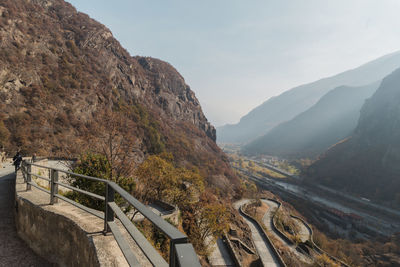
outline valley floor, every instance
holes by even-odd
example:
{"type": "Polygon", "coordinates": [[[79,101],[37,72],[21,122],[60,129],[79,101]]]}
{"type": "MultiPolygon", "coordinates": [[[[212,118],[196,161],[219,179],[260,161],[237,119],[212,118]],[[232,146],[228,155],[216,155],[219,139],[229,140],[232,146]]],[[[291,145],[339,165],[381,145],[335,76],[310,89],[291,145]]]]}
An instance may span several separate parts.
{"type": "MultiPolygon", "coordinates": [[[[333,218],[333,220],[344,220],[344,224],[338,225],[335,227],[344,228],[342,232],[348,233],[352,230],[359,231],[358,237],[367,237],[373,235],[389,236],[400,231],[400,212],[371,202],[371,201],[360,200],[353,197],[344,196],[344,194],[332,189],[317,185],[311,186],[301,183],[297,178],[293,179],[277,179],[266,174],[249,172],[249,170],[234,166],[238,171],[246,176],[251,180],[257,183],[263,188],[275,193],[281,197],[298,198],[317,207],[319,212],[316,216],[322,216],[326,219],[333,218]]],[[[336,221],[332,222],[337,225],[336,221]]]]}

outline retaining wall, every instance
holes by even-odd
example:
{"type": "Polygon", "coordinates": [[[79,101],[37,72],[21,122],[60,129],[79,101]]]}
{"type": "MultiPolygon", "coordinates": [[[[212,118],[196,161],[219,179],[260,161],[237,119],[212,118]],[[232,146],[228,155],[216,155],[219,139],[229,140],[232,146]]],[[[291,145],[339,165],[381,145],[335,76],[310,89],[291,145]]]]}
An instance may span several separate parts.
{"type": "Polygon", "coordinates": [[[222,236],[223,242],[224,240],[227,245],[228,251],[232,259],[234,260],[235,266],[242,267],[242,263],[241,265],[239,254],[238,256],[233,246],[227,235],[224,235],[222,236]]]}
{"type": "Polygon", "coordinates": [[[18,236],[25,241],[30,248],[37,254],[51,262],[61,266],[128,266],[124,257],[113,236],[109,234],[103,235],[104,221],[61,200],[57,204],[49,205],[49,201],[50,195],[33,187],[32,190],[26,191],[26,185],[23,180],[21,172],[18,172],[16,183],[15,202],[15,220],[18,236]]]}
{"type": "Polygon", "coordinates": [[[61,266],[100,266],[95,247],[93,242],[81,228],[74,222],[62,216],[45,210],[26,199],[17,195],[16,198],[16,206],[15,219],[18,235],[38,254],[51,262],[59,264],[61,266]]]}
{"type": "MultiPolygon", "coordinates": [[[[276,213],[275,213],[272,218],[272,225],[275,231],[278,235],[280,237],[288,243],[292,245],[294,245],[294,242],[284,233],[276,226],[275,219],[276,213]]],[[[274,202],[278,204],[278,207],[276,211],[278,213],[281,208],[282,203],[273,199],[267,199],[270,201],[274,202]]]]}

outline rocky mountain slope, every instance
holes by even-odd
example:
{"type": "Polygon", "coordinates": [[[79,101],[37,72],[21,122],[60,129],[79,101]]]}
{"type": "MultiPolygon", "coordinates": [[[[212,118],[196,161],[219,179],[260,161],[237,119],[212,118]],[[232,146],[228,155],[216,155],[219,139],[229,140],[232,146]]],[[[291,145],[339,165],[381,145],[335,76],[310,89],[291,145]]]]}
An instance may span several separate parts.
{"type": "Polygon", "coordinates": [[[367,198],[371,198],[384,201],[395,206],[400,207],[400,194],[398,189],[400,188],[400,69],[398,69],[385,78],[377,91],[363,106],[358,124],[352,136],[346,140],[334,146],[324,156],[308,168],[307,174],[311,181],[319,182],[345,191],[349,191],[367,198]]]}
{"type": "Polygon", "coordinates": [[[242,117],[239,123],[232,125],[225,125],[217,129],[218,142],[223,143],[247,143],[266,134],[271,129],[282,123],[292,119],[312,106],[324,95],[331,90],[342,85],[351,86],[363,86],[372,83],[381,79],[400,66],[400,51],[374,60],[359,67],[339,74],[334,76],[322,79],[312,83],[296,87],[268,100],[248,113],[246,116],[242,117]]]}
{"type": "Polygon", "coordinates": [[[319,100],[314,106],[287,122],[283,123],[269,131],[266,135],[255,140],[244,147],[244,151],[251,154],[258,153],[282,156],[288,158],[299,158],[309,157],[313,158],[325,151],[331,146],[350,135],[357,125],[360,114],[360,110],[366,99],[370,97],[376,90],[381,81],[365,86],[357,87],[341,86],[330,91],[319,100]]]}
{"type": "Polygon", "coordinates": [[[208,122],[195,95],[179,73],[169,64],[160,60],[147,57],[132,57],[119,43],[105,26],[90,18],[62,0],[2,0],[0,7],[0,130],[6,150],[11,154],[19,147],[23,153],[29,154],[35,151],[40,155],[76,155],[100,143],[110,131],[124,137],[120,140],[130,140],[129,153],[135,153],[135,160],[140,162],[147,153],[172,152],[177,163],[189,167],[197,167],[211,182],[223,187],[231,187],[235,180],[225,156],[215,143],[216,135],[214,127],[208,122]]]}

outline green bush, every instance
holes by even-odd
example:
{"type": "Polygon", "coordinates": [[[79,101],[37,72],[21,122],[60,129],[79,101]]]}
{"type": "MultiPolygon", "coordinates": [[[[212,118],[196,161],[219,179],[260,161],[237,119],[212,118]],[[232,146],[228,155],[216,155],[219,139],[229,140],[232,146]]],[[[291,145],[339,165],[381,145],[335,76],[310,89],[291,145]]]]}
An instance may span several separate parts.
{"type": "MultiPolygon", "coordinates": [[[[89,152],[82,155],[74,167],[72,172],[84,175],[113,181],[117,180],[112,175],[112,167],[104,155],[92,153],[89,152]]],[[[74,176],[70,176],[69,178],[71,185],[80,189],[103,196],[105,196],[106,188],[105,183],[74,176]]],[[[73,191],[66,194],[67,197],[79,203],[91,208],[104,211],[104,201],[100,200],[94,198],[78,192],[73,191]]],[[[132,178],[123,177],[119,179],[118,184],[124,189],[129,192],[133,192],[135,187],[135,183],[132,178]]],[[[121,204],[124,200],[116,193],[115,200],[116,204],[121,204]]]]}

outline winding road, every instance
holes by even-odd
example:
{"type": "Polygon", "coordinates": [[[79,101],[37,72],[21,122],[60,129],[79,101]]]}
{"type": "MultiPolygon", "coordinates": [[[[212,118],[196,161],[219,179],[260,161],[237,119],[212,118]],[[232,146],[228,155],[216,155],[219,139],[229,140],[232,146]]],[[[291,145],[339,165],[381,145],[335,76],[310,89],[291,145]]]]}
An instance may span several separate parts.
{"type": "MultiPolygon", "coordinates": [[[[273,216],[275,212],[279,207],[279,203],[266,199],[262,199],[263,202],[268,205],[269,208],[265,214],[262,219],[264,224],[267,228],[273,234],[275,238],[279,240],[294,254],[300,259],[305,262],[310,263],[312,262],[312,260],[301,253],[296,249],[298,245],[291,243],[289,243],[286,239],[282,238],[273,226],[273,216]]],[[[301,231],[304,235],[301,236],[306,237],[306,233],[302,231],[304,230],[303,229],[301,226],[301,231]]],[[[305,227],[303,223],[299,220],[300,221],[302,226],[305,227]]],[[[308,229],[306,228],[306,229],[308,233],[308,229]]]]}
{"type": "Polygon", "coordinates": [[[240,211],[240,207],[251,201],[248,199],[243,199],[234,203],[233,205],[235,209],[239,210],[239,213],[248,225],[249,225],[254,243],[257,251],[264,266],[280,266],[278,259],[275,256],[272,248],[268,245],[268,241],[266,239],[261,233],[261,231],[256,224],[255,224],[250,220],[240,211]]]}

